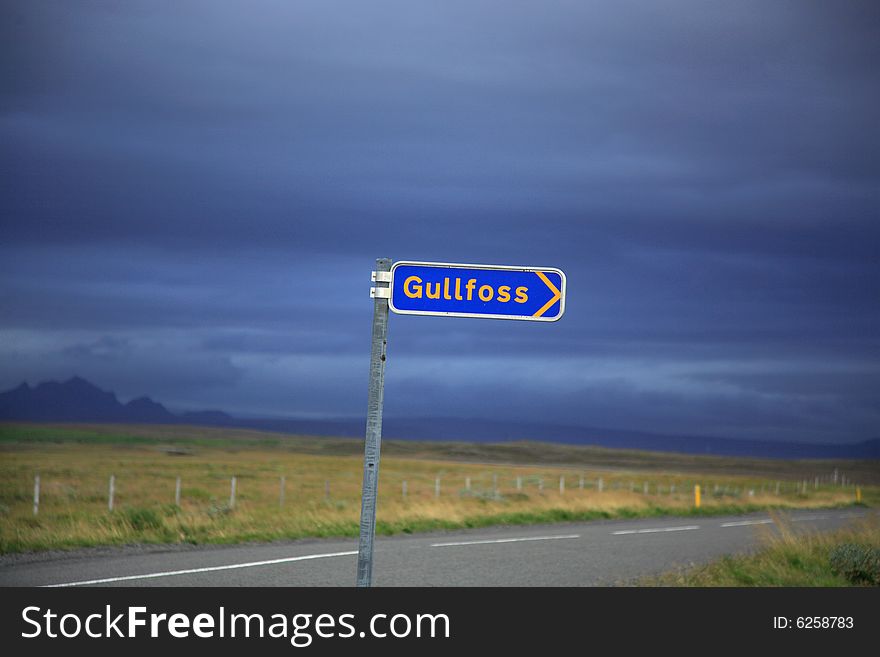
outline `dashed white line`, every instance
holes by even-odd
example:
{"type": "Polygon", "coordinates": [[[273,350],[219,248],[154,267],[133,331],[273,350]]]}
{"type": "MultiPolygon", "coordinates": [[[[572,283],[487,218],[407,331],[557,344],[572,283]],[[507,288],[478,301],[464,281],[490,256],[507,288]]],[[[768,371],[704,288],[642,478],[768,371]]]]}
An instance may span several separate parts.
{"type": "Polygon", "coordinates": [[[721,524],[720,527],[735,527],[751,525],[772,524],[775,522],[771,519],[764,519],[760,520],[750,520],[730,522],[721,524]]]}
{"type": "Polygon", "coordinates": [[[820,520],[827,519],[829,516],[819,515],[814,516],[810,516],[795,518],[790,519],[792,522],[796,522],[816,520],[820,520]]]}
{"type": "Polygon", "coordinates": [[[612,535],[646,534],[647,533],[674,532],[680,531],[697,530],[701,527],[697,525],[689,525],[687,526],[657,528],[653,528],[633,530],[623,530],[612,532],[612,535]]]}
{"type": "Polygon", "coordinates": [[[158,572],[154,573],[69,582],[65,583],[45,585],[43,587],[48,588],[80,586],[102,584],[124,581],[165,577],[180,575],[238,569],[292,562],[343,556],[357,555],[358,551],[341,552],[316,554],[236,564],[171,571],[158,572]]]}
{"type": "Polygon", "coordinates": [[[452,542],[431,544],[430,547],[441,547],[462,546],[491,544],[508,543],[532,541],[575,539],[580,538],[580,535],[571,534],[573,535],[558,535],[550,536],[528,537],[470,541],[452,542]]]}

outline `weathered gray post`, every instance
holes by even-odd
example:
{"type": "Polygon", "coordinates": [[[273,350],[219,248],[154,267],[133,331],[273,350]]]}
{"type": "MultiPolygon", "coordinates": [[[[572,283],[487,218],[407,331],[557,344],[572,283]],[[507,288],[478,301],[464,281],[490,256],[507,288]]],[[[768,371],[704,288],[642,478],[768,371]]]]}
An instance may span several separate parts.
{"type": "Polygon", "coordinates": [[[34,485],[33,510],[33,515],[35,516],[38,514],[40,497],[40,474],[35,474],[34,485]]]}
{"type": "Polygon", "coordinates": [[[110,476],[109,484],[108,507],[110,512],[112,512],[114,507],[115,483],[115,474],[110,476]]]}
{"type": "Polygon", "coordinates": [[[280,478],[279,501],[279,508],[282,508],[284,506],[286,477],[282,475],[280,478]]]}
{"type": "Polygon", "coordinates": [[[386,356],[388,321],[388,306],[391,259],[381,258],[376,261],[375,287],[370,291],[374,300],[369,387],[364,459],[364,468],[357,571],[357,587],[371,587],[375,525],[377,489],[379,470],[384,390],[384,376],[386,356]]]}
{"type": "Polygon", "coordinates": [[[176,479],[175,494],[175,505],[179,507],[181,499],[181,478],[179,475],[176,479]]]}
{"type": "Polygon", "coordinates": [[[231,481],[230,495],[229,508],[234,509],[235,507],[236,489],[236,484],[237,480],[235,476],[232,476],[231,481]]]}

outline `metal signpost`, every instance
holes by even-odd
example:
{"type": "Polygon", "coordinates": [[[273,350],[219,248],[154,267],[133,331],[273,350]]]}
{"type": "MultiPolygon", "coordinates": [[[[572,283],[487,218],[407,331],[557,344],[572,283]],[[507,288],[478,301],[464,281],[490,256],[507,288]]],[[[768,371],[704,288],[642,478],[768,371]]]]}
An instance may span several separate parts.
{"type": "Polygon", "coordinates": [[[374,300],[369,388],[357,573],[357,587],[370,587],[372,578],[373,552],[380,453],[388,321],[388,309],[398,314],[483,318],[550,322],[560,320],[565,310],[566,279],[563,272],[557,268],[525,267],[401,261],[393,264],[390,259],[380,258],[372,277],[371,296],[374,300]]]}

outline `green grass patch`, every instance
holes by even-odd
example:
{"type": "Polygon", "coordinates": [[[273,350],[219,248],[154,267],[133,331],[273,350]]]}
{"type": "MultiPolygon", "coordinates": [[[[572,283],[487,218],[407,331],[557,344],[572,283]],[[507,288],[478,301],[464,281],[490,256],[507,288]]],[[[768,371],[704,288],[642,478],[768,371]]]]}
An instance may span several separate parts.
{"type": "Polygon", "coordinates": [[[880,585],[880,516],[875,514],[834,532],[797,532],[781,517],[776,518],[777,533],[768,530],[758,551],[752,554],[727,556],[708,564],[678,570],[639,580],[638,584],[644,586],[729,587],[777,587],[784,586],[835,587],[880,585]]]}

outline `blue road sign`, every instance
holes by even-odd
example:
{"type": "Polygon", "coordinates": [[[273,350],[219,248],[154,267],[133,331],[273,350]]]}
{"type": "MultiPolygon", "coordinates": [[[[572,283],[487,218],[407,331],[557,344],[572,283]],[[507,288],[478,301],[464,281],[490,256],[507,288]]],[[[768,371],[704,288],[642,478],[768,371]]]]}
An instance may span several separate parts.
{"type": "Polygon", "coordinates": [[[391,311],[400,314],[507,319],[533,321],[556,321],[562,317],[565,307],[566,278],[562,271],[554,268],[524,267],[400,261],[392,265],[389,307],[391,311]]]}

